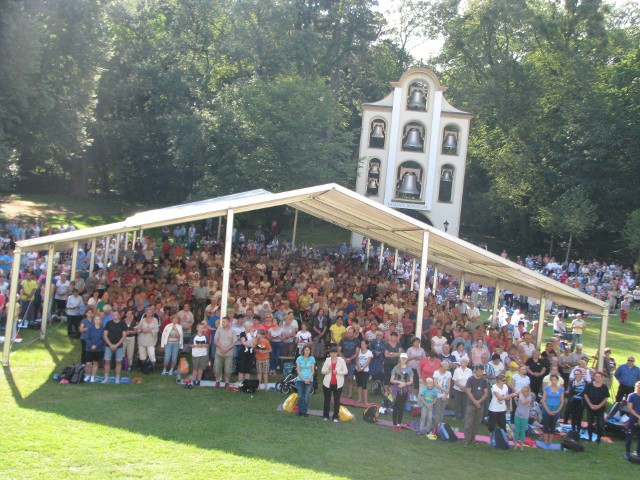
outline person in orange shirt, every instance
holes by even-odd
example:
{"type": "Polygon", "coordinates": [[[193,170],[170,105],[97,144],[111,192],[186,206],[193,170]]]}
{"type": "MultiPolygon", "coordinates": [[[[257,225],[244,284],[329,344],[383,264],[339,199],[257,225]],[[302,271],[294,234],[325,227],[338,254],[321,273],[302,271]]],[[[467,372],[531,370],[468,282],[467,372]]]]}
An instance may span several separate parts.
{"type": "Polygon", "coordinates": [[[257,376],[260,383],[259,390],[262,385],[264,385],[263,390],[267,390],[268,388],[269,364],[270,354],[272,350],[270,343],[266,337],[266,331],[260,328],[257,332],[257,341],[255,347],[255,352],[257,376]]]}

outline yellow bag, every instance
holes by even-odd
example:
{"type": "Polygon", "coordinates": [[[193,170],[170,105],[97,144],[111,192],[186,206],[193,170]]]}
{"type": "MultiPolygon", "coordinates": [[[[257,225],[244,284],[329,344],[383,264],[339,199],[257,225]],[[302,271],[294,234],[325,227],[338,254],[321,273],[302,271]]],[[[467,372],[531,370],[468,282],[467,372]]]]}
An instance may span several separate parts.
{"type": "Polygon", "coordinates": [[[283,410],[292,413],[294,412],[294,408],[297,406],[298,400],[298,394],[296,393],[292,393],[285,401],[283,405],[283,410]]]}
{"type": "Polygon", "coordinates": [[[177,367],[177,371],[182,374],[187,374],[189,371],[189,365],[186,359],[184,357],[180,359],[177,367]]]}
{"type": "Polygon", "coordinates": [[[353,420],[354,419],[354,415],[343,405],[341,405],[339,411],[339,417],[340,421],[344,422],[353,420]]]}

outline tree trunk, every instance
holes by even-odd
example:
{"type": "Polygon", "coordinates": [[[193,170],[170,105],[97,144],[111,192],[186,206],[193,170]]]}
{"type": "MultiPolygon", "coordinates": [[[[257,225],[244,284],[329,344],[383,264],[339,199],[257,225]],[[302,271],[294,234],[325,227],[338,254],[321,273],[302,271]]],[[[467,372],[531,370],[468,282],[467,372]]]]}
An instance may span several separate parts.
{"type": "Polygon", "coordinates": [[[568,247],[566,256],[565,263],[568,263],[572,244],[572,240],[573,234],[571,233],[570,235],[568,247]]]}
{"type": "Polygon", "coordinates": [[[555,238],[554,234],[551,234],[551,237],[549,251],[549,257],[553,256],[552,255],[553,248],[554,244],[554,238],[555,238]]]}
{"type": "Polygon", "coordinates": [[[86,159],[78,156],[75,156],[72,161],[72,171],[70,175],[71,191],[73,198],[85,199],[88,198],[88,169],[86,163],[86,159]]]}

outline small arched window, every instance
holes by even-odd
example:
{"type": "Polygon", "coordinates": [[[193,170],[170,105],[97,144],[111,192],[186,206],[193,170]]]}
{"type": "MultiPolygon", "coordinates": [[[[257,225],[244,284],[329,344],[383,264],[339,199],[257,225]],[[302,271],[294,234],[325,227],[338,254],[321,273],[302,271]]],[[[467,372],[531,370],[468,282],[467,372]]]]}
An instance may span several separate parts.
{"type": "Polygon", "coordinates": [[[446,165],[442,167],[440,175],[438,202],[448,203],[452,202],[453,185],[454,173],[454,168],[450,165],[446,165]]]}
{"type": "Polygon", "coordinates": [[[426,128],[418,122],[408,122],[405,126],[403,130],[402,151],[413,151],[424,152],[425,138],[426,128]]]}
{"type": "Polygon", "coordinates": [[[369,137],[369,148],[384,148],[385,144],[386,132],[386,122],[381,119],[376,119],[371,122],[370,126],[369,137]]]}
{"type": "Polygon", "coordinates": [[[369,163],[367,174],[367,178],[366,193],[367,196],[377,196],[379,191],[380,170],[381,166],[381,160],[377,158],[372,158],[369,163]]]}
{"type": "Polygon", "coordinates": [[[422,195],[422,187],[424,171],[421,165],[415,161],[406,161],[399,165],[396,172],[396,198],[411,200],[419,200],[422,195]]]}
{"type": "Polygon", "coordinates": [[[426,84],[418,81],[411,84],[408,89],[407,104],[407,109],[412,110],[426,111],[427,107],[427,94],[428,90],[426,84]]]}
{"type": "Polygon", "coordinates": [[[458,155],[459,134],[459,130],[457,126],[453,125],[447,125],[444,129],[443,133],[442,146],[442,153],[450,155],[458,155]]]}

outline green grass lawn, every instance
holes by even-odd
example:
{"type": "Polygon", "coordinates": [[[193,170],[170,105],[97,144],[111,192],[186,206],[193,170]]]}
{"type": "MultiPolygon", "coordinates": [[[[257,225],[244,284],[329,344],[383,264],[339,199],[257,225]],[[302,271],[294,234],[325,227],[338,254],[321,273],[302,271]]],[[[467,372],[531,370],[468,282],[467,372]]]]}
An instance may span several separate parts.
{"type": "MultiPolygon", "coordinates": [[[[190,390],[176,386],[170,377],[157,375],[145,376],[143,385],[58,385],[50,376],[80,358],[78,343],[67,339],[64,326],[56,324],[51,330],[46,342],[34,341],[37,332],[25,331],[23,344],[15,344],[10,368],[4,368],[0,383],[0,420],[2,440],[0,444],[0,478],[281,478],[285,479],[316,478],[387,479],[429,476],[435,472],[443,479],[490,478],[502,472],[512,478],[535,478],[549,471],[566,479],[637,478],[638,468],[622,459],[623,445],[619,438],[611,445],[586,445],[586,455],[532,449],[522,452],[494,450],[483,444],[464,448],[461,443],[451,444],[419,438],[410,431],[396,432],[388,428],[362,422],[360,409],[352,408],[357,420],[347,423],[324,423],[317,417],[303,418],[275,411],[285,397],[279,393],[263,392],[252,395],[203,388],[190,390]]],[[[612,317],[609,344],[619,362],[632,352],[637,354],[640,312],[633,312],[629,324],[622,327],[616,317],[612,317]]],[[[587,350],[593,351],[597,340],[595,319],[591,319],[585,342],[587,350]]],[[[320,409],[323,400],[316,394],[310,407],[320,409]]]]}

